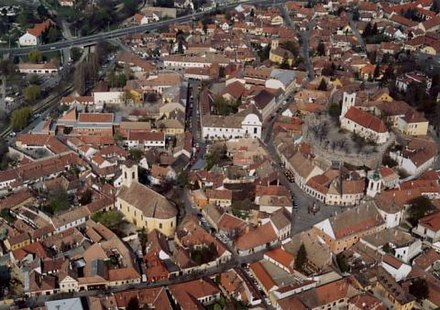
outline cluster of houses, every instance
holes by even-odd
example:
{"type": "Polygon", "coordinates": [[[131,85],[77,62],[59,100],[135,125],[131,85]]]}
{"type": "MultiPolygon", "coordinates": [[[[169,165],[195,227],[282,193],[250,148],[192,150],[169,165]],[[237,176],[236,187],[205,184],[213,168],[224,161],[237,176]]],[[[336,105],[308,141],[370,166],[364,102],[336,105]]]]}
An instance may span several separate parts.
{"type": "MultiPolygon", "coordinates": [[[[439,16],[431,9],[432,1],[420,0],[402,4],[340,1],[307,5],[291,1],[276,7],[262,8],[243,3],[204,22],[171,24],[164,33],[133,33],[122,40],[132,51],[119,53],[115,59],[117,74],[126,74],[126,83],[117,88],[102,80],[87,96],[66,96],[59,101],[65,112],[56,119],[44,119],[29,132],[18,134],[7,154],[15,159],[0,175],[0,259],[8,266],[7,281],[1,268],[0,294],[4,294],[4,283],[14,283],[14,294],[27,296],[56,295],[44,304],[47,309],[127,309],[138,303],[140,307],[163,309],[199,309],[233,300],[251,307],[273,307],[277,309],[435,309],[440,306],[440,174],[432,168],[439,150],[436,141],[429,136],[430,122],[409,102],[395,99],[386,88],[367,82],[384,76],[387,67],[375,63],[404,49],[436,55],[438,47],[439,16]],[[386,146],[375,167],[353,165],[343,159],[335,163],[329,152],[318,152],[318,147],[310,138],[311,120],[328,114],[331,106],[339,107],[333,119],[339,133],[350,135],[379,148],[386,146]],[[299,217],[306,218],[307,205],[298,205],[292,189],[304,191],[305,199],[323,208],[339,210],[326,219],[314,213],[315,221],[302,231],[294,230],[299,217]],[[313,72],[309,72],[297,53],[300,46],[297,31],[309,31],[310,59],[313,72]],[[111,294],[61,299],[59,294],[95,290],[111,290],[111,294]],[[384,40],[377,44],[361,43],[359,34],[374,29],[384,40]],[[352,48],[363,45],[369,53],[376,52],[375,61],[352,48]],[[347,7],[357,10],[358,20],[352,28],[347,7]],[[414,284],[422,281],[427,293],[418,297],[414,284]],[[207,154],[199,154],[198,143],[207,145],[207,154]],[[151,289],[148,283],[168,283],[151,289]],[[308,80],[314,73],[320,77],[308,80]]],[[[152,23],[176,14],[176,9],[146,7],[126,22],[138,24],[152,23]]],[[[419,71],[409,71],[397,76],[395,86],[403,94],[413,82],[432,88],[432,78],[419,71]]],[[[20,38],[20,46],[37,45],[52,22],[35,25],[20,38]]],[[[56,71],[54,64],[18,65],[22,73],[52,74],[56,71]]],[[[174,1],[177,9],[195,9],[191,1],[174,1]]],[[[73,6],[73,1],[60,1],[60,5],[73,6]]]]}

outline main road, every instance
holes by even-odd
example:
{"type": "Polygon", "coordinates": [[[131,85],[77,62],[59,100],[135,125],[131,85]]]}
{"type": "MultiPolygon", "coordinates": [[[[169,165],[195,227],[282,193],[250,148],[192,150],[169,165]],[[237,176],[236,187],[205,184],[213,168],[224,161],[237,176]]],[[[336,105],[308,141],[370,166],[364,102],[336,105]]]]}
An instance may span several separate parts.
{"type": "MultiPolygon", "coordinates": [[[[65,48],[92,45],[99,41],[120,37],[131,34],[155,30],[162,27],[175,23],[182,23],[187,22],[193,19],[197,19],[203,16],[214,12],[217,8],[214,8],[209,10],[186,15],[149,24],[140,25],[122,28],[81,37],[64,40],[49,44],[35,46],[11,48],[0,48],[0,54],[8,53],[14,55],[27,55],[30,51],[38,49],[41,52],[50,52],[56,50],[61,50],[65,48]]],[[[226,9],[235,7],[242,3],[249,4],[265,4],[278,5],[284,2],[283,0],[252,0],[248,1],[236,2],[217,7],[220,9],[226,9]]]]}

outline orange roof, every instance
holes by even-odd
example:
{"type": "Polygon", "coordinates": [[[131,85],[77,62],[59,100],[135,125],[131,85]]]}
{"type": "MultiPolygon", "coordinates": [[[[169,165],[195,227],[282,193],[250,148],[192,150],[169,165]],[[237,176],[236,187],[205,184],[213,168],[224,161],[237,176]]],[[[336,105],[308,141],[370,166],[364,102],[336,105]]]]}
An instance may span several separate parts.
{"type": "Polygon", "coordinates": [[[79,122],[96,123],[109,123],[113,122],[113,113],[80,113],[78,119],[79,122]]]}
{"type": "Polygon", "coordinates": [[[265,289],[267,291],[271,290],[276,284],[275,282],[260,262],[252,263],[249,267],[252,271],[255,276],[261,284],[265,289]]]}
{"type": "Polygon", "coordinates": [[[431,230],[435,231],[435,232],[440,230],[440,212],[437,212],[435,213],[424,217],[419,220],[419,225],[421,225],[431,230]]]}
{"type": "Polygon", "coordinates": [[[277,239],[277,236],[273,228],[271,223],[269,222],[265,224],[257,227],[256,229],[252,230],[238,238],[236,243],[236,247],[240,250],[248,250],[256,247],[273,241],[277,239]]]}
{"type": "Polygon", "coordinates": [[[27,29],[27,32],[37,37],[41,36],[43,32],[47,30],[54,23],[49,19],[41,23],[35,24],[33,28],[31,28],[27,29]]]}
{"type": "Polygon", "coordinates": [[[267,256],[289,269],[292,264],[294,260],[294,256],[284,250],[285,249],[279,248],[277,248],[272,250],[265,253],[265,256],[267,256]]]}
{"type": "Polygon", "coordinates": [[[384,262],[389,265],[396,269],[399,269],[402,265],[403,263],[395,257],[387,254],[383,256],[383,262],[384,262]]]}
{"type": "Polygon", "coordinates": [[[354,107],[352,107],[345,113],[345,118],[349,119],[354,122],[365,128],[368,128],[376,132],[381,133],[387,132],[387,129],[383,121],[380,119],[367,112],[365,112],[354,107]]]}

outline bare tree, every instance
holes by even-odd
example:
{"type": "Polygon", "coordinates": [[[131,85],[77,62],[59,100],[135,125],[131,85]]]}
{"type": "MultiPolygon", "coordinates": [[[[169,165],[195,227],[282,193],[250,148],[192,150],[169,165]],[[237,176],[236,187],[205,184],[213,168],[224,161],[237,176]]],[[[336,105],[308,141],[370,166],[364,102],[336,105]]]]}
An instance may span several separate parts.
{"type": "Polygon", "coordinates": [[[85,93],[86,89],[86,69],[85,64],[82,63],[78,65],[74,73],[74,82],[75,90],[79,93],[77,94],[82,95],[85,93]]]}

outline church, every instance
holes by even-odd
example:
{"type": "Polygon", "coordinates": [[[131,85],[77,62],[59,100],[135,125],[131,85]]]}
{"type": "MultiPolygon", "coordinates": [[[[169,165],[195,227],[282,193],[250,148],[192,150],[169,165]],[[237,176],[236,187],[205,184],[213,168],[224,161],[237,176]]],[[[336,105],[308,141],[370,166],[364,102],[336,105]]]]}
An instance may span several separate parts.
{"type": "Polygon", "coordinates": [[[367,112],[361,110],[355,106],[356,98],[356,93],[350,94],[344,91],[343,97],[342,108],[340,117],[341,127],[360,136],[365,139],[373,142],[377,144],[383,144],[389,139],[390,135],[384,122],[379,118],[367,112]]]}
{"type": "Polygon", "coordinates": [[[142,184],[138,180],[138,166],[132,162],[127,162],[121,166],[122,168],[122,185],[117,194],[117,199],[116,206],[120,212],[122,212],[126,220],[132,223],[139,228],[144,228],[148,234],[155,229],[168,237],[173,236],[177,225],[177,210],[175,206],[163,196],[142,184]]]}

